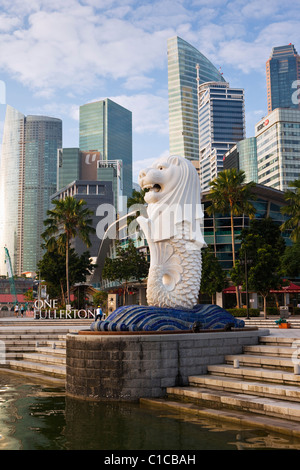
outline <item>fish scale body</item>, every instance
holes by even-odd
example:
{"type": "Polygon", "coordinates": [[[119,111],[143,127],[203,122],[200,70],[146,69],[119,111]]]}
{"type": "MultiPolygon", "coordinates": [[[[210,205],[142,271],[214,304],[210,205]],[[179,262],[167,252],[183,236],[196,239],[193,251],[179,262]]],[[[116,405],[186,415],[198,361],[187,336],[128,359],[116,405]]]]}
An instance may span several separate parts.
{"type": "Polygon", "coordinates": [[[197,304],[201,278],[201,249],[194,243],[185,239],[177,239],[171,238],[170,240],[157,242],[150,247],[151,263],[148,276],[147,293],[147,303],[152,306],[175,308],[179,307],[190,308],[197,304]]]}

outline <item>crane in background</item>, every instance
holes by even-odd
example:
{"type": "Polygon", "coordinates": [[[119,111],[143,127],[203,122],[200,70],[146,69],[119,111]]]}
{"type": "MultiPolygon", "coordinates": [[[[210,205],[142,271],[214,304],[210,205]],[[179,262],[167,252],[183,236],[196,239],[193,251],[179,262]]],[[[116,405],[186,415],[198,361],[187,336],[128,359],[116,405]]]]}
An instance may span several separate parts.
{"type": "Polygon", "coordinates": [[[4,246],[5,254],[5,261],[7,269],[7,273],[9,278],[10,284],[10,289],[13,300],[14,305],[16,305],[18,302],[16,289],[15,285],[13,272],[12,268],[11,261],[8,249],[5,247],[4,246]]]}

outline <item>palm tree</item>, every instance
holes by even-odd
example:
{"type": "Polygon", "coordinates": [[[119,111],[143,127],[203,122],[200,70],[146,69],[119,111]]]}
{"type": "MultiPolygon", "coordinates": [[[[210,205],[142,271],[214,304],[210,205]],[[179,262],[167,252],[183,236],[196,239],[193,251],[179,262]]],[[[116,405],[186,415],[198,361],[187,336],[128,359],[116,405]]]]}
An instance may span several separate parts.
{"type": "Polygon", "coordinates": [[[133,223],[139,215],[147,216],[146,207],[146,203],[144,199],[146,193],[149,189],[140,189],[140,191],[134,189],[132,193],[131,197],[128,198],[127,203],[127,208],[129,211],[132,210],[138,211],[135,214],[127,217],[127,224],[129,231],[129,235],[130,235],[141,230],[137,222],[133,223]]]}
{"type": "Polygon", "coordinates": [[[66,259],[66,273],[67,295],[67,303],[70,304],[69,268],[69,254],[70,242],[77,234],[88,247],[91,245],[90,238],[89,239],[90,234],[95,232],[95,230],[92,226],[92,221],[91,217],[93,212],[83,206],[87,203],[83,200],[79,200],[69,196],[64,199],[57,199],[53,201],[54,209],[47,211],[48,218],[44,221],[44,225],[47,227],[42,236],[46,242],[45,247],[52,251],[57,244],[61,253],[65,253],[66,259]]]}
{"type": "Polygon", "coordinates": [[[145,195],[148,190],[147,189],[143,189],[137,190],[133,189],[131,197],[129,197],[127,203],[127,207],[129,208],[134,205],[137,204],[145,205],[146,204],[144,199],[145,195]]]}
{"type": "Polygon", "coordinates": [[[281,212],[290,218],[284,222],[281,227],[280,227],[282,231],[288,230],[292,230],[291,235],[291,239],[296,243],[300,238],[300,179],[290,182],[289,187],[294,188],[286,191],[284,195],[285,200],[288,202],[288,205],[281,208],[281,212]]]}
{"type": "MultiPolygon", "coordinates": [[[[235,168],[225,170],[221,171],[215,179],[209,183],[211,189],[209,195],[211,199],[211,204],[207,209],[208,214],[211,215],[218,212],[224,215],[230,213],[231,227],[232,257],[233,261],[233,267],[235,267],[235,248],[234,225],[234,216],[239,216],[245,214],[252,218],[255,213],[255,208],[249,201],[251,196],[253,200],[252,189],[256,184],[253,182],[245,183],[246,176],[244,172],[235,168]]],[[[238,288],[236,288],[237,294],[237,305],[239,306],[238,288]]]]}

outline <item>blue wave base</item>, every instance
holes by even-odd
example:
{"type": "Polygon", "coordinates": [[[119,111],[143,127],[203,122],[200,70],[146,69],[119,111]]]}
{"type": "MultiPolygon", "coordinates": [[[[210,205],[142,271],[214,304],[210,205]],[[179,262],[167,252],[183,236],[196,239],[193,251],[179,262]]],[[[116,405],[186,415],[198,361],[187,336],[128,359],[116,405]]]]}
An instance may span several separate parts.
{"type": "Polygon", "coordinates": [[[190,309],[185,309],[163,308],[151,306],[130,305],[120,307],[113,312],[104,320],[95,320],[89,328],[94,331],[159,331],[182,330],[191,330],[196,321],[201,324],[201,329],[220,329],[224,328],[229,324],[235,328],[243,328],[245,325],[244,321],[238,319],[222,308],[216,305],[199,304],[190,309]]]}

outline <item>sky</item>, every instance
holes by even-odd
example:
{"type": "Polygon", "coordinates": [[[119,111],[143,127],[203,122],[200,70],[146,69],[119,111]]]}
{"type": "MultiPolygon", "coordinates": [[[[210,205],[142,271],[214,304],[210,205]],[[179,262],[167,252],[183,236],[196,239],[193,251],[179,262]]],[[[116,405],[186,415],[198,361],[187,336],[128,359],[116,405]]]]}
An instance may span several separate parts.
{"type": "Polygon", "coordinates": [[[225,79],[233,87],[243,88],[245,92],[246,137],[254,136],[254,125],[267,114],[267,102],[265,66],[273,47],[292,43],[300,54],[300,0],[270,0],[263,2],[259,0],[152,0],[0,0],[0,128],[1,142],[5,113],[6,103],[26,115],[32,114],[56,117],[63,120],[63,147],[79,147],[79,106],[89,102],[109,98],[133,112],[133,173],[135,182],[140,170],[161,156],[169,153],[168,112],[167,39],[176,35],[187,41],[207,57],[222,72],[225,79]]]}

